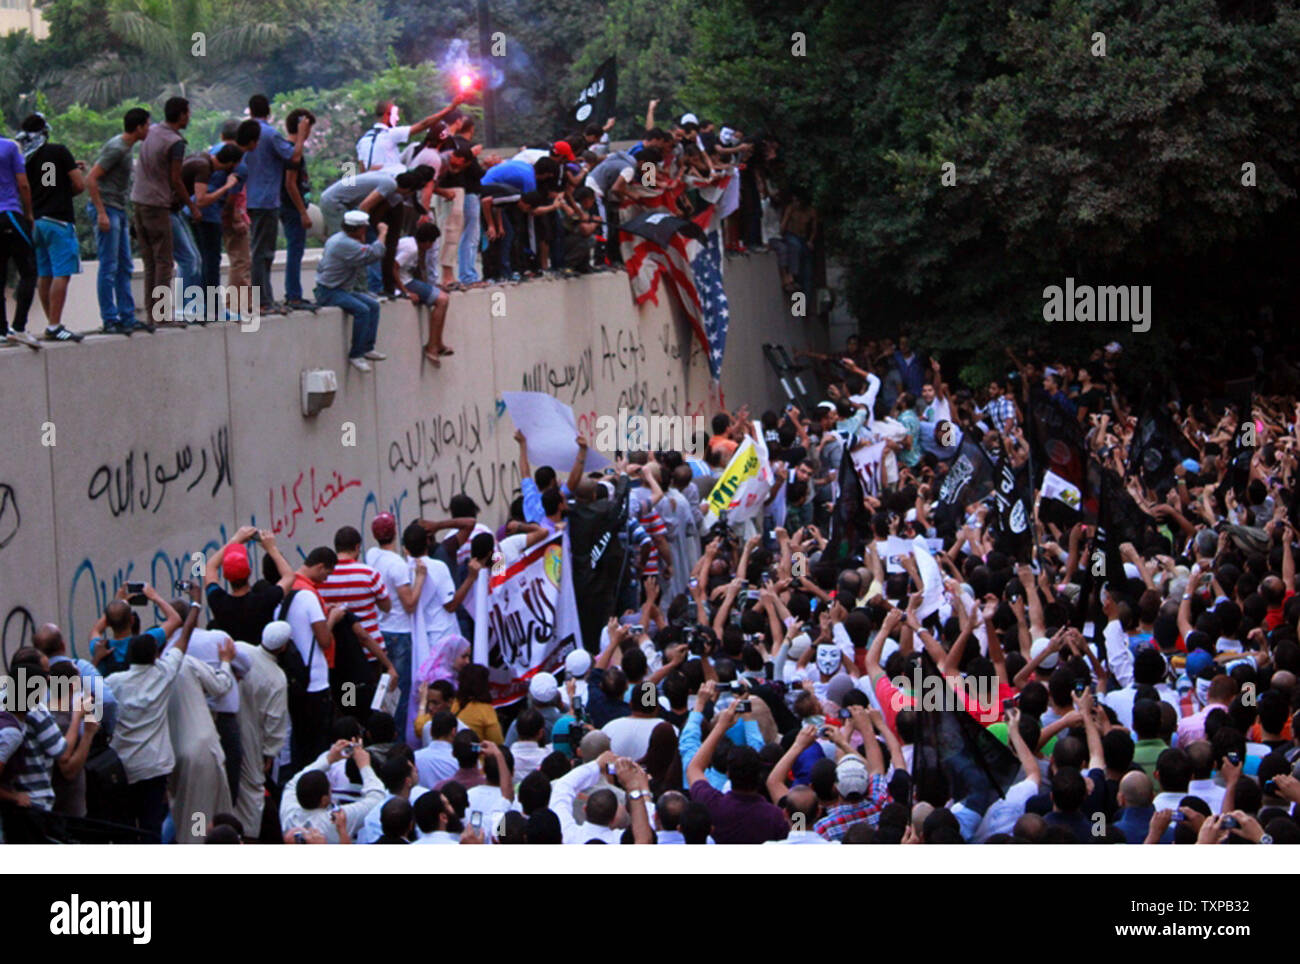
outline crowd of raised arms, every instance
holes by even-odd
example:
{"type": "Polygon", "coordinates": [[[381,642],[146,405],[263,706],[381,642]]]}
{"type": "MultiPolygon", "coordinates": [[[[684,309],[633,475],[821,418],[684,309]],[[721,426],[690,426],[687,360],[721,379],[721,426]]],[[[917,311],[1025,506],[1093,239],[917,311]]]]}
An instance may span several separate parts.
{"type": "Polygon", "coordinates": [[[46,318],[46,341],[82,341],[62,320],[70,277],[81,272],[76,225],[77,207],[95,228],[98,303],[103,333],[129,335],[167,326],[235,321],[335,305],[353,319],[349,363],[364,373],[386,357],[377,347],[380,303],[404,298],[430,313],[424,355],[434,367],[454,351],[443,340],[448,291],[622,268],[618,225],[652,209],[688,217],[730,190],[734,201],[721,227],[728,252],[771,247],[777,254],[784,289],[811,293],[819,222],[802,191],[777,183],[778,143],[688,114],[657,127],[651,100],[640,140],[624,151],[611,148],[613,118],[505,157],[483,151],[473,118],[459,106],[472,95],[458,94],[447,108],[406,124],[396,103],[382,100],[333,184],[312,185],[307,165],[315,116],[306,109],[291,110],[277,126],[267,96],[251,96],[246,118],[226,121],[217,142],[197,150],[184,139],[191,115],[187,99],[171,97],[159,118],[142,106],[125,112],[122,133],[108,140],[94,159],[76,159],[39,113],[26,117],[13,141],[0,138],[0,277],[12,262],[18,271],[12,327],[0,303],[0,338],[38,348],[40,341],[27,331],[28,312],[37,293],[46,318]],[[308,234],[315,227],[325,237],[312,291],[303,291],[302,267],[308,234]],[[144,261],[144,305],[137,307],[132,290],[133,251],[144,261]],[[271,282],[280,231],[285,241],[283,288],[278,299],[271,282]]]}
{"type": "Polygon", "coordinates": [[[473,500],[457,494],[445,519],[374,518],[366,534],[344,525],[293,567],[268,532],[245,527],[208,560],[204,578],[169,600],[148,585],[123,587],[87,639],[68,640],[50,623],[10,659],[9,680],[47,679],[49,701],[0,713],[0,808],[6,840],[103,839],[192,842],[490,844],[517,843],[1283,843],[1299,841],[1296,718],[1300,653],[1293,512],[1300,419],[1295,373],[1265,332],[1254,336],[1255,379],[1237,402],[1201,363],[1151,409],[1117,342],[1079,360],[1013,355],[1010,376],[963,388],[903,337],[812,358],[826,396],[807,412],[793,405],[718,414],[693,452],[630,452],[601,473],[585,472],[586,439],[571,466],[531,466],[519,434],[522,489],[499,529],[481,523],[473,500]],[[481,571],[507,565],[590,509],[610,512],[628,560],[610,594],[579,602],[596,614],[593,632],[554,671],[532,674],[523,699],[495,706],[487,666],[474,663],[466,601],[481,571]],[[765,503],[748,521],[705,524],[707,498],[740,446],[764,449],[772,480],[765,503]],[[1007,509],[1007,487],[978,485],[981,458],[1028,491],[1026,516],[1007,509]],[[1052,487],[1071,456],[1085,467],[1071,500],[1052,487]],[[853,471],[855,453],[876,451],[875,486],[853,471]],[[370,710],[377,687],[399,692],[393,713],[370,710]]]}

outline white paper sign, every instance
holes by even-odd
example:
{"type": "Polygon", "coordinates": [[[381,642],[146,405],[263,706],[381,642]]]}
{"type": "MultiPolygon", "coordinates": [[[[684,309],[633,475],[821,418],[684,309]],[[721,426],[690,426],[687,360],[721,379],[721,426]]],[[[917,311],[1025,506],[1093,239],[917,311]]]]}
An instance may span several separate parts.
{"type": "MultiPolygon", "coordinates": [[[[516,428],[524,433],[527,443],[527,456],[533,467],[551,466],[562,479],[567,475],[576,458],[578,450],[576,439],[579,433],[572,407],[548,394],[540,392],[504,392],[502,398],[516,428]]],[[[599,471],[610,464],[609,460],[592,448],[590,439],[583,471],[599,471]]]]}

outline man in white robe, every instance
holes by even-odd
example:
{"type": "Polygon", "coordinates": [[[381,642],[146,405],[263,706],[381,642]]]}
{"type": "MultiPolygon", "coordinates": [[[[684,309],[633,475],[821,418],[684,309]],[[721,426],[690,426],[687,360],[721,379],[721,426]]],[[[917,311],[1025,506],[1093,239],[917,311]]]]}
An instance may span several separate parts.
{"type": "Polygon", "coordinates": [[[242,753],[240,780],[235,804],[235,813],[243,825],[245,836],[256,840],[262,825],[265,802],[264,786],[270,767],[279,756],[288,738],[287,678],[278,664],[277,655],[292,638],[288,622],[275,621],[264,627],[261,647],[237,641],[236,650],[248,659],[249,668],[239,681],[240,700],[239,725],[242,753]]]}
{"type": "Polygon", "coordinates": [[[225,757],[208,701],[226,695],[236,684],[231,664],[236,656],[234,644],[227,635],[217,646],[218,662],[216,668],[189,654],[185,656],[173,687],[168,708],[168,722],[175,760],[175,765],[168,782],[175,836],[178,843],[203,843],[215,814],[231,811],[231,798],[225,768],[225,757]]]}

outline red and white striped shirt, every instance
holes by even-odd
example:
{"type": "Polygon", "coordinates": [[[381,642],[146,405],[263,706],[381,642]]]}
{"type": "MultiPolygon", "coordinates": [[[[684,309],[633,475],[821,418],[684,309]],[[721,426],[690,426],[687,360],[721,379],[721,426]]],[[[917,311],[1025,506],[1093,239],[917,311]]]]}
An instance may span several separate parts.
{"type": "Polygon", "coordinates": [[[327,605],[341,605],[357,615],[363,628],[382,645],[382,638],[379,631],[377,601],[390,598],[382,575],[375,569],[359,561],[340,560],[333,572],[319,588],[319,594],[327,605]]]}

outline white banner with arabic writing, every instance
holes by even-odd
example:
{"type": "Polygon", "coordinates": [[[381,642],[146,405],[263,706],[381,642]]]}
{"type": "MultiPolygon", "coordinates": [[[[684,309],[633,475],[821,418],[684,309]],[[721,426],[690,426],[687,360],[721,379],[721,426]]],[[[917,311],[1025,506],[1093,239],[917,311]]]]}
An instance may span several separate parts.
{"type": "Polygon", "coordinates": [[[475,621],[474,663],[488,666],[494,706],[505,706],[526,696],[530,680],[537,672],[557,672],[568,653],[582,645],[576,602],[574,594],[567,533],[559,533],[527,549],[516,561],[491,574],[485,593],[477,586],[468,610],[475,621]]]}

